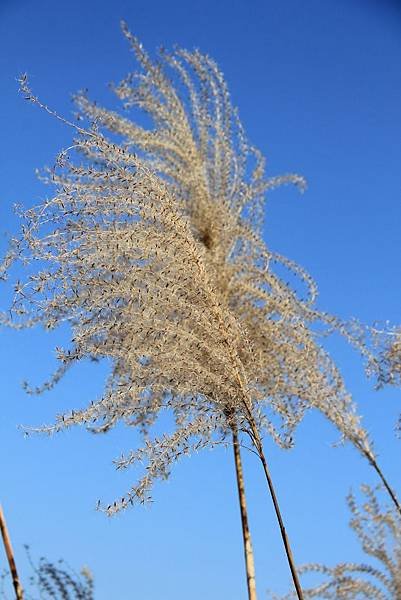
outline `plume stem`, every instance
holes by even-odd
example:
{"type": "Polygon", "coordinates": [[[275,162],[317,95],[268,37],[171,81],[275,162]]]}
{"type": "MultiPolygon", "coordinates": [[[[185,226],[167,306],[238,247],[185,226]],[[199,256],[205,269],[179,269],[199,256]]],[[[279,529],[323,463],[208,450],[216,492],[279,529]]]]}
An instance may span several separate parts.
{"type": "Polygon", "coordinates": [[[7,558],[13,582],[15,593],[16,600],[23,600],[23,590],[19,578],[17,570],[12,547],[5,518],[2,507],[0,504],[0,529],[7,558]]]}
{"type": "Polygon", "coordinates": [[[243,471],[237,427],[233,426],[232,431],[233,447],[238,495],[241,517],[243,541],[248,593],[248,600],[257,600],[255,574],[254,558],[250,532],[249,527],[243,471]]]}
{"type": "Polygon", "coordinates": [[[374,457],[369,453],[367,451],[363,451],[363,453],[368,460],[370,464],[374,469],[378,475],[391,499],[400,515],[401,515],[401,506],[396,494],[392,487],[390,485],[374,457]]]}
{"type": "Polygon", "coordinates": [[[262,442],[255,423],[252,417],[250,420],[251,434],[251,438],[254,444],[263,467],[267,483],[274,507],[275,512],[279,527],[287,558],[298,600],[304,600],[304,598],[301,586],[295,564],[290,543],[284,524],[277,496],[275,490],[270,472],[264,452],[262,442]]]}

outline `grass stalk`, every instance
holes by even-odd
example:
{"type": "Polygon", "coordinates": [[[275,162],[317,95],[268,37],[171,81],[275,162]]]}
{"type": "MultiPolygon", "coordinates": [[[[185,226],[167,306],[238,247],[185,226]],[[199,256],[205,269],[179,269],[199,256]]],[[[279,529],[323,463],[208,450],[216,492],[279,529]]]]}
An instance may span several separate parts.
{"type": "Polygon", "coordinates": [[[23,600],[23,590],[19,578],[17,570],[10,538],[2,506],[0,504],[0,529],[7,558],[15,592],[16,600],[23,600]]]}
{"type": "Polygon", "coordinates": [[[284,546],[287,559],[297,596],[298,600],[304,600],[304,598],[295,563],[290,543],[284,524],[277,496],[275,490],[270,472],[264,452],[262,442],[255,423],[252,418],[250,421],[251,431],[251,438],[253,442],[260,460],[262,464],[268,487],[272,500],[282,539],[284,546]]]}
{"type": "Polygon", "coordinates": [[[242,529],[245,564],[247,581],[248,595],[248,600],[257,600],[255,574],[254,558],[249,525],[247,509],[243,471],[238,434],[237,429],[233,427],[232,431],[233,447],[235,466],[238,495],[240,509],[242,529]]]}

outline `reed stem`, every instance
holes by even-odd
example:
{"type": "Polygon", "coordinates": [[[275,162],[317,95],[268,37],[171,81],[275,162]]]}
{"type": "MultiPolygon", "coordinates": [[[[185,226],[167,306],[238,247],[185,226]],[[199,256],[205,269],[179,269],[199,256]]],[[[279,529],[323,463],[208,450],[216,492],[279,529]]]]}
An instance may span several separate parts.
{"type": "Polygon", "coordinates": [[[284,546],[287,559],[292,577],[298,600],[304,600],[303,594],[289,540],[284,524],[278,500],[273,483],[264,452],[262,442],[253,419],[250,421],[251,431],[251,438],[257,451],[257,453],[262,464],[269,490],[273,503],[275,512],[279,526],[282,539],[284,546]]]}
{"type": "Polygon", "coordinates": [[[15,592],[16,600],[23,600],[23,590],[19,578],[14,557],[14,555],[3,510],[0,504],[0,529],[7,558],[15,592]]]}
{"type": "Polygon", "coordinates": [[[243,470],[237,429],[233,427],[232,433],[234,457],[236,474],[237,485],[242,527],[244,553],[248,592],[248,600],[257,600],[255,574],[254,558],[248,519],[243,470]]]}

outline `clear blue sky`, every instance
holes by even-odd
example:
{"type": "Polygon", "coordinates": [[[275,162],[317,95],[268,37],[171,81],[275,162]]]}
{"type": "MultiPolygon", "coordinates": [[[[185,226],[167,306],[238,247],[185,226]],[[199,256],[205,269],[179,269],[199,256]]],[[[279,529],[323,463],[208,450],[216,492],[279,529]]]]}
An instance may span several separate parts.
{"type": "MultiPolygon", "coordinates": [[[[265,153],[270,175],[296,170],[309,178],[309,191],[301,197],[288,187],[269,196],[266,238],[271,247],[304,265],[320,284],[319,308],[347,317],[354,315],[369,323],[378,318],[401,322],[400,200],[401,182],[401,5],[391,0],[236,0],[102,1],[2,0],[0,6],[1,163],[0,250],[5,250],[5,231],[18,227],[10,208],[16,201],[28,205],[51,193],[35,180],[34,169],[51,163],[58,150],[69,143],[70,131],[17,96],[16,76],[27,71],[36,94],[63,114],[71,112],[70,94],[85,86],[99,102],[114,106],[106,82],[120,79],[131,67],[132,58],[118,28],[122,17],[150,50],[160,45],[198,46],[219,61],[251,141],[265,153]]],[[[136,508],[110,520],[94,510],[97,498],[110,499],[126,490],[137,473],[116,474],[110,460],[137,443],[134,433],[120,428],[100,438],[78,429],[52,438],[24,438],[16,425],[50,422],[56,413],[87,403],[102,390],[102,368],[83,366],[71,372],[52,394],[37,398],[26,397],[20,386],[21,379],[40,382],[54,369],[54,346],[61,343],[68,332],[1,332],[1,460],[0,500],[6,510],[19,565],[27,569],[22,544],[28,542],[36,556],[63,557],[76,567],[87,563],[94,572],[98,600],[189,600],[245,599],[240,525],[230,451],[203,452],[177,465],[169,481],[156,487],[154,505],[148,509],[136,508]]],[[[318,416],[310,415],[299,430],[296,447],[290,454],[277,450],[268,439],[266,447],[298,564],[309,561],[335,562],[361,559],[360,550],[347,526],[348,517],[344,499],[350,487],[377,480],[352,448],[331,448],[338,434],[318,416]]],[[[339,341],[330,344],[376,443],[383,467],[401,494],[400,441],[394,437],[393,426],[401,407],[401,391],[391,390],[376,393],[365,380],[358,356],[339,341]]],[[[251,455],[245,461],[259,596],[265,599],[268,588],[282,593],[290,587],[289,577],[271,507],[259,466],[251,455]]],[[[0,549],[0,568],[6,562],[0,549]]],[[[2,306],[8,300],[2,288],[2,306]]]]}

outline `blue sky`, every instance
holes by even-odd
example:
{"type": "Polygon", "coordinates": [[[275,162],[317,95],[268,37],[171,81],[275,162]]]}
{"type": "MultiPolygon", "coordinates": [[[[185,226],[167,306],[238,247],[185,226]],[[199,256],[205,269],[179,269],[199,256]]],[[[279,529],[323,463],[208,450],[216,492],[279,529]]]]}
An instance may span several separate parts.
{"type": "MultiPolygon", "coordinates": [[[[28,72],[35,93],[65,116],[72,110],[70,94],[85,87],[101,103],[114,107],[107,83],[121,79],[132,67],[132,57],[120,32],[119,21],[123,17],[149,50],[176,43],[184,47],[198,47],[215,58],[224,72],[250,140],[267,156],[268,173],[273,175],[296,170],[307,177],[310,189],[302,197],[289,187],[271,194],[267,203],[266,241],[271,248],[299,262],[315,277],[320,287],[319,308],[345,317],[356,316],[368,323],[377,320],[401,321],[400,202],[401,174],[401,6],[389,0],[277,0],[185,2],[181,0],[143,2],[117,0],[58,3],[43,0],[0,3],[1,154],[0,251],[6,247],[5,231],[16,231],[17,221],[11,210],[15,202],[29,205],[51,193],[36,180],[34,170],[52,162],[56,153],[70,142],[70,130],[18,97],[16,79],[21,72],[28,72]]],[[[177,465],[170,480],[156,487],[152,508],[136,508],[110,520],[94,510],[97,498],[114,499],[134,481],[136,472],[116,473],[110,460],[137,442],[134,432],[119,428],[104,436],[92,436],[81,429],[51,438],[24,438],[17,425],[50,422],[60,411],[82,405],[97,396],[102,388],[104,368],[84,365],[72,371],[52,393],[38,398],[27,397],[19,384],[25,379],[37,384],[55,367],[54,349],[69,333],[34,330],[22,332],[1,331],[1,495],[21,570],[27,570],[22,544],[29,543],[35,555],[67,559],[75,568],[87,563],[94,573],[98,600],[191,600],[246,597],[239,518],[231,453],[223,450],[201,453],[177,465]]],[[[299,429],[296,449],[285,454],[266,439],[267,453],[298,563],[361,560],[361,552],[347,526],[346,493],[363,482],[375,483],[374,474],[351,447],[332,448],[338,434],[317,415],[310,415],[299,429]]],[[[376,391],[365,379],[358,355],[336,339],[329,345],[374,439],[384,469],[401,494],[400,445],[392,430],[401,406],[399,390],[376,391]]],[[[245,463],[259,596],[265,598],[269,588],[284,593],[291,585],[269,497],[265,494],[263,476],[254,456],[246,456],[245,463]]],[[[5,287],[1,292],[2,307],[8,299],[5,287]]],[[[0,550],[0,566],[6,563],[0,550]]]]}

